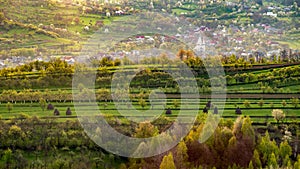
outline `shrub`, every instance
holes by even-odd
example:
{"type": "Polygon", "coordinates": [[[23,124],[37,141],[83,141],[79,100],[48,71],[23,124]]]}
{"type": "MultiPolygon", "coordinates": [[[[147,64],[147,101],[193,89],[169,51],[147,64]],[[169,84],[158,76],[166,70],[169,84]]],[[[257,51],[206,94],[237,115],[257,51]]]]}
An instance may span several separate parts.
{"type": "Polygon", "coordinates": [[[299,103],[299,99],[298,98],[294,98],[294,96],[291,100],[291,103],[296,109],[299,103]]]}
{"type": "Polygon", "coordinates": [[[206,105],[206,106],[209,110],[212,106],[212,105],[211,101],[208,101],[206,105]]]}
{"type": "Polygon", "coordinates": [[[247,100],[245,100],[243,104],[244,104],[245,108],[250,108],[250,102],[247,100]]]}
{"type": "Polygon", "coordinates": [[[264,100],[262,98],[258,103],[259,107],[262,108],[264,104],[264,100]]]}
{"type": "Polygon", "coordinates": [[[176,100],[173,100],[174,107],[177,109],[179,107],[179,103],[178,100],[174,99],[176,100]]]}
{"type": "Polygon", "coordinates": [[[208,111],[207,107],[204,107],[203,112],[204,113],[208,113],[208,111]]]}
{"type": "Polygon", "coordinates": [[[54,110],[54,106],[52,104],[48,104],[47,109],[48,110],[54,110]]]}
{"type": "Polygon", "coordinates": [[[66,112],[66,115],[72,115],[72,113],[69,107],[66,112]]]}
{"type": "Polygon", "coordinates": [[[285,100],[282,100],[282,105],[284,108],[287,104],[285,100]]]}
{"type": "Polygon", "coordinates": [[[57,110],[59,109],[55,109],[54,114],[55,116],[59,116],[60,114],[61,113],[57,110]]]}
{"type": "Polygon", "coordinates": [[[237,108],[236,109],[235,113],[239,115],[243,113],[242,112],[240,108],[239,107],[237,108]]]}
{"type": "Polygon", "coordinates": [[[270,104],[271,109],[272,108],[274,108],[274,103],[272,101],[270,104]]]}
{"type": "Polygon", "coordinates": [[[172,113],[172,112],[170,108],[168,108],[166,112],[166,115],[171,115],[172,113]]]}

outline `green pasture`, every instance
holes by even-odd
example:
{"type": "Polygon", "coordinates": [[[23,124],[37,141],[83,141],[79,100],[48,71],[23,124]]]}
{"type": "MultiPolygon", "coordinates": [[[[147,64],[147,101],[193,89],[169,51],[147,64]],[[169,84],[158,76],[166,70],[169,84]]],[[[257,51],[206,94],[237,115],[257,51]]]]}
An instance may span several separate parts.
{"type": "MultiPolygon", "coordinates": [[[[202,113],[202,109],[205,107],[208,100],[206,99],[200,99],[200,104],[195,102],[190,102],[187,104],[180,104],[180,99],[176,99],[179,104],[177,108],[174,104],[174,99],[167,99],[167,104],[164,109],[162,106],[156,105],[152,108],[148,101],[146,105],[143,109],[135,100],[130,107],[124,104],[118,107],[124,114],[120,114],[113,102],[98,102],[96,107],[91,108],[89,105],[91,103],[76,103],[80,104],[75,111],[74,103],[68,102],[65,103],[61,102],[53,102],[51,103],[54,107],[60,111],[60,116],[54,116],[53,114],[54,110],[44,110],[44,112],[38,103],[20,103],[12,104],[13,106],[12,110],[8,111],[6,103],[0,104],[0,116],[4,119],[11,119],[21,114],[26,114],[30,116],[35,116],[43,118],[48,117],[59,117],[59,121],[76,120],[76,110],[80,110],[80,116],[84,111],[84,115],[88,116],[103,115],[119,117],[120,116],[128,116],[132,118],[139,118],[145,117],[146,120],[149,117],[169,116],[165,114],[166,109],[170,108],[172,111],[171,117],[174,118],[179,114],[181,108],[182,110],[181,114],[188,117],[196,111],[199,113],[202,113]],[[69,106],[72,112],[72,116],[66,116],[66,111],[69,106]],[[138,112],[133,112],[132,109],[136,109],[138,112]],[[199,110],[195,109],[199,106],[199,110]]],[[[253,122],[263,122],[267,119],[261,117],[268,116],[272,116],[272,109],[281,109],[285,112],[287,117],[289,121],[296,117],[300,115],[300,109],[293,107],[289,100],[286,100],[287,104],[284,108],[281,99],[265,99],[262,108],[258,104],[259,100],[249,99],[248,100],[250,103],[250,107],[247,109],[243,103],[246,100],[242,99],[227,99],[227,102],[216,102],[212,104],[216,105],[219,109],[219,113],[226,118],[234,119],[239,116],[234,113],[237,106],[242,110],[242,114],[247,116],[251,116],[253,122]],[[225,106],[222,114],[221,105],[225,105],[225,106]]],[[[267,120],[270,122],[276,122],[273,118],[267,120]]],[[[213,113],[213,109],[209,111],[213,113]]]]}
{"type": "Polygon", "coordinates": [[[284,90],[288,89],[292,91],[299,92],[300,92],[300,85],[295,85],[291,86],[283,87],[283,89],[286,89],[284,90]]]}

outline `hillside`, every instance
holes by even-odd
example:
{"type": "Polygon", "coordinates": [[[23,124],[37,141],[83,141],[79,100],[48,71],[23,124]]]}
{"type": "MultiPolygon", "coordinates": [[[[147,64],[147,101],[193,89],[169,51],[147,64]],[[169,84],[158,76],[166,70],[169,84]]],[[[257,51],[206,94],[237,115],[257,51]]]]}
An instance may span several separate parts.
{"type": "Polygon", "coordinates": [[[84,14],[81,5],[77,5],[66,3],[57,3],[45,0],[35,1],[34,0],[22,1],[15,0],[9,1],[3,0],[0,4],[0,20],[1,24],[0,31],[0,54],[4,58],[11,56],[17,56],[22,54],[22,56],[32,56],[33,52],[37,56],[68,54],[75,54],[80,51],[82,45],[92,33],[100,27],[96,25],[97,21],[102,20],[100,23],[107,23],[114,17],[107,19],[100,15],[94,15],[84,14]],[[88,25],[90,29],[83,29],[88,25]]]}
{"type": "Polygon", "coordinates": [[[299,9],[298,4],[287,0],[281,0],[255,1],[239,3],[234,1],[215,1],[212,3],[205,1],[182,2],[172,1],[165,3],[157,0],[152,3],[143,1],[118,2],[111,4],[105,1],[80,1],[66,0],[62,1],[44,0],[28,0],[24,1],[18,0],[0,0],[0,58],[3,59],[13,56],[37,57],[44,58],[51,56],[58,56],[67,55],[76,56],[80,51],[82,46],[95,31],[104,26],[110,24],[110,22],[125,15],[141,11],[164,11],[177,16],[189,18],[192,23],[200,27],[206,27],[209,31],[211,40],[210,44],[217,47],[220,54],[231,55],[229,54],[242,55],[246,55],[258,53],[262,53],[266,56],[279,55],[279,51],[292,49],[296,51],[299,50],[300,39],[299,22],[299,9]],[[225,45],[232,48],[223,48],[225,45]],[[261,45],[253,47],[256,43],[261,45]],[[223,33],[225,38],[220,38],[223,33]]]}

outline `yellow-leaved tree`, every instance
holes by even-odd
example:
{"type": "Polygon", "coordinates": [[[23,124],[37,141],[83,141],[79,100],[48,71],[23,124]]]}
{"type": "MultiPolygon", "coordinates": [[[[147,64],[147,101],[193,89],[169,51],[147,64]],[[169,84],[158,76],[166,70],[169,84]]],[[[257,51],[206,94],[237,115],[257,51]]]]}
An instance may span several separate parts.
{"type": "Polygon", "coordinates": [[[164,157],[160,165],[160,169],[176,169],[173,158],[173,154],[170,152],[168,155],[164,156],[164,157]]]}

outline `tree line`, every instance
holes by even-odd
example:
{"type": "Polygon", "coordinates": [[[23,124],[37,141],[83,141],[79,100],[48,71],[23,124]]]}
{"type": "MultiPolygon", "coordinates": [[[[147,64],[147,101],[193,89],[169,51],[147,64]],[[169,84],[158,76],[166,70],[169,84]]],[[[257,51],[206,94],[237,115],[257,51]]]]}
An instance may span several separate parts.
{"type": "MultiPolygon", "coordinates": [[[[4,168],[89,168],[127,168],[131,169],[140,168],[159,168],[163,169],[178,168],[193,168],[197,169],[204,168],[232,168],[236,169],[245,168],[276,168],[280,167],[285,168],[298,168],[300,164],[299,158],[297,158],[298,150],[293,147],[299,144],[293,141],[298,138],[297,131],[293,130],[292,126],[282,125],[275,125],[272,130],[261,135],[253,128],[251,118],[242,116],[238,117],[234,123],[232,120],[221,120],[212,136],[206,141],[202,143],[199,142],[200,137],[210,131],[212,126],[209,125],[204,128],[205,120],[209,118],[211,123],[218,123],[216,115],[209,113],[199,115],[194,126],[186,137],[176,146],[167,152],[156,156],[142,159],[122,158],[108,153],[98,146],[85,134],[78,121],[57,122],[53,119],[42,120],[37,117],[31,117],[25,114],[19,115],[10,122],[0,121],[1,132],[0,159],[0,166],[4,168]],[[35,158],[30,158],[29,154],[33,154],[35,158]]],[[[167,124],[163,126],[158,126],[153,122],[145,122],[138,124],[129,122],[129,125],[113,125],[126,122],[111,116],[107,116],[108,123],[114,126],[120,132],[132,137],[143,138],[155,136],[163,133],[172,122],[166,118],[161,118],[157,120],[161,124],[167,124]]],[[[103,132],[104,128],[100,128],[92,125],[89,127],[95,127],[95,136],[102,136],[104,139],[108,133],[103,132]]],[[[146,151],[148,145],[139,146],[136,152],[142,151],[146,151]]],[[[124,143],[120,142],[119,148],[124,148],[124,143]]]]}

